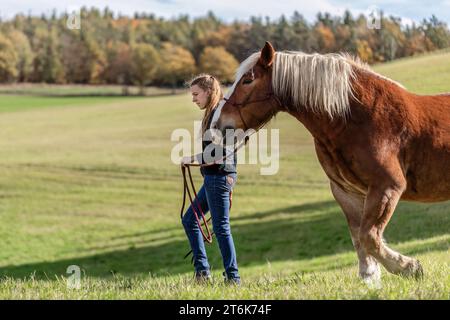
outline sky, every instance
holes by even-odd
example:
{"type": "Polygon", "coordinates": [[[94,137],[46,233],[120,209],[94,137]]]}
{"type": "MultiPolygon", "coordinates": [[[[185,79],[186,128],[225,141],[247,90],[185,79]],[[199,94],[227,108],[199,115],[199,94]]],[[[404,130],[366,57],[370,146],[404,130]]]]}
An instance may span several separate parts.
{"type": "Polygon", "coordinates": [[[193,0],[73,0],[0,0],[0,18],[7,19],[12,17],[17,13],[39,15],[43,13],[50,14],[54,8],[59,12],[71,11],[82,6],[102,8],[107,6],[116,13],[131,15],[135,12],[142,12],[153,13],[157,16],[169,19],[186,13],[192,18],[203,16],[210,10],[225,22],[231,22],[235,20],[246,21],[251,16],[270,17],[272,21],[277,19],[283,14],[289,18],[295,10],[302,14],[309,22],[315,21],[317,12],[328,12],[334,15],[342,15],[346,8],[355,15],[362,13],[367,15],[373,8],[380,9],[387,15],[392,15],[402,18],[403,23],[410,24],[414,21],[419,22],[433,14],[450,26],[450,0],[423,1],[415,0],[363,0],[359,1],[339,0],[274,0],[270,1],[260,0],[221,0],[215,1],[193,0]]]}

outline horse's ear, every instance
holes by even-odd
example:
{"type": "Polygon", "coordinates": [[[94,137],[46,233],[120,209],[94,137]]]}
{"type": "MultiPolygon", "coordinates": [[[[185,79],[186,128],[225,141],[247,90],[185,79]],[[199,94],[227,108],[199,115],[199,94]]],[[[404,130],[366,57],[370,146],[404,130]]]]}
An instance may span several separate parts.
{"type": "Polygon", "coordinates": [[[264,48],[261,51],[261,55],[259,59],[259,63],[266,68],[270,67],[272,65],[275,55],[275,50],[271,44],[271,43],[266,41],[264,48]]]}

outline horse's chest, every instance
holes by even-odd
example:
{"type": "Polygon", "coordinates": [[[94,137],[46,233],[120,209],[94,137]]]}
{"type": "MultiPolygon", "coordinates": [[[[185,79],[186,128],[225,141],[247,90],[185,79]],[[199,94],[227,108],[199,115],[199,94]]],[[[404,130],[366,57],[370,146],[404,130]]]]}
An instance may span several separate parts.
{"type": "Polygon", "coordinates": [[[319,161],[328,177],[343,189],[351,192],[365,194],[367,193],[367,185],[364,181],[364,179],[358,172],[357,166],[352,161],[348,154],[344,154],[341,150],[326,145],[316,140],[315,141],[316,151],[319,161]]]}

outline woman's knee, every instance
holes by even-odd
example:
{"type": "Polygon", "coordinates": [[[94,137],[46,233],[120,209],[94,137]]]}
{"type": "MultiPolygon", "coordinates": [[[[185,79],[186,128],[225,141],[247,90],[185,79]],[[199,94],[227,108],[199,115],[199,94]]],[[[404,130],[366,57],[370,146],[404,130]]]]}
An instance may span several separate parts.
{"type": "Polygon", "coordinates": [[[231,232],[230,226],[228,222],[222,222],[220,223],[215,223],[213,226],[214,234],[215,232],[216,236],[228,236],[232,233],[231,232]]]}
{"type": "Polygon", "coordinates": [[[193,216],[192,211],[191,213],[190,209],[183,215],[182,220],[182,225],[183,225],[185,229],[189,229],[193,227],[195,225],[196,221],[193,216]]]}

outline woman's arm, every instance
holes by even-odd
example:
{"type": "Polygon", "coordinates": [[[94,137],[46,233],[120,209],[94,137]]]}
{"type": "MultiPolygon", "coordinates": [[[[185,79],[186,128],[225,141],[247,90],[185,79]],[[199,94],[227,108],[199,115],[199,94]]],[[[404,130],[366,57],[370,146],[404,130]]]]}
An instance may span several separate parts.
{"type": "Polygon", "coordinates": [[[202,157],[202,153],[197,154],[192,156],[183,157],[181,161],[181,163],[182,165],[194,163],[201,163],[202,157]]]}

